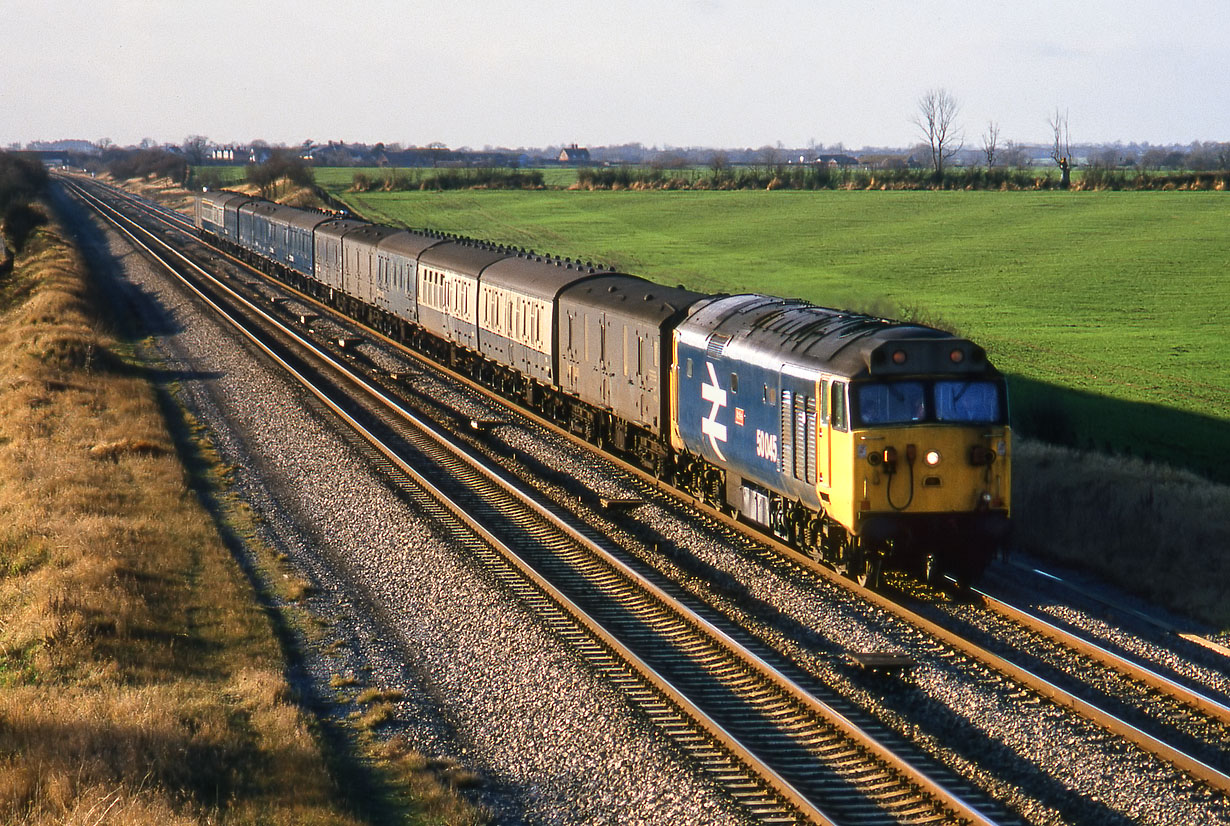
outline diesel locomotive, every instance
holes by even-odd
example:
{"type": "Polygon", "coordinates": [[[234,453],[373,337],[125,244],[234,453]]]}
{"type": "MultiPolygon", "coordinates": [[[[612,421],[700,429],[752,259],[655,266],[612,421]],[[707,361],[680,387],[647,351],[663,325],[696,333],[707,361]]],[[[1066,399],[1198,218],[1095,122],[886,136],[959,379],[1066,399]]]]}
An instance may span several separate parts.
{"type": "Polygon", "coordinates": [[[639,463],[662,479],[725,512],[751,522],[874,587],[886,565],[913,569],[931,581],[946,573],[972,583],[1009,532],[1011,444],[1005,381],[977,344],[938,330],[759,294],[707,295],[580,262],[433,232],[392,228],[321,212],[291,208],[232,192],[205,192],[197,198],[195,220],[201,234],[271,275],[495,389],[593,443],[639,463]]]}

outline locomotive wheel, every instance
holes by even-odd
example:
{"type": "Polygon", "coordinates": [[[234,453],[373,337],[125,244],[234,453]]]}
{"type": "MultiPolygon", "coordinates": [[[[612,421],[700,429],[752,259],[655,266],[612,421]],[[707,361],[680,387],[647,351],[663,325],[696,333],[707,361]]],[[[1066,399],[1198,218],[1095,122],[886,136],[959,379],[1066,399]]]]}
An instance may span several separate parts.
{"type": "Polygon", "coordinates": [[[880,584],[882,568],[882,559],[878,553],[868,553],[860,549],[856,551],[856,558],[853,563],[855,581],[861,586],[874,590],[878,588],[880,584]]]}

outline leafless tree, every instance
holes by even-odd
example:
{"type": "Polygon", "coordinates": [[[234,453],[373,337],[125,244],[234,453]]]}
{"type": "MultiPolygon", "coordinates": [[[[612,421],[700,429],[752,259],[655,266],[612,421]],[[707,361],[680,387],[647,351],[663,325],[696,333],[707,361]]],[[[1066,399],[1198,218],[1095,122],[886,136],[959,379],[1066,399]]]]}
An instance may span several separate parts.
{"type": "Polygon", "coordinates": [[[1050,155],[1052,159],[1059,167],[1061,171],[1061,187],[1068,188],[1070,181],[1070,169],[1071,161],[1070,136],[1067,111],[1061,112],[1057,106],[1054,115],[1048,122],[1053,132],[1053,142],[1050,155]]]}
{"type": "Polygon", "coordinates": [[[986,165],[988,169],[994,166],[1000,129],[998,124],[993,121],[988,121],[988,126],[982,137],[982,150],[986,161],[986,165]]]}
{"type": "Polygon", "coordinates": [[[184,156],[189,164],[200,165],[205,161],[207,148],[210,140],[205,136],[199,135],[190,135],[183,143],[182,147],[184,156]]]}
{"type": "Polygon", "coordinates": [[[1005,142],[1003,150],[998,153],[1002,165],[1018,168],[1022,168],[1026,165],[1027,157],[1025,149],[1014,141],[1009,140],[1005,142]]]}
{"type": "Polygon", "coordinates": [[[771,172],[774,168],[781,163],[781,152],[779,148],[766,144],[759,149],[757,154],[761,162],[764,166],[767,172],[771,172]]]}
{"type": "Polygon", "coordinates": [[[933,169],[937,179],[942,178],[945,162],[963,148],[964,136],[956,127],[954,122],[960,106],[955,97],[944,88],[928,90],[918,101],[918,110],[912,121],[922,132],[930,151],[933,169]]]}

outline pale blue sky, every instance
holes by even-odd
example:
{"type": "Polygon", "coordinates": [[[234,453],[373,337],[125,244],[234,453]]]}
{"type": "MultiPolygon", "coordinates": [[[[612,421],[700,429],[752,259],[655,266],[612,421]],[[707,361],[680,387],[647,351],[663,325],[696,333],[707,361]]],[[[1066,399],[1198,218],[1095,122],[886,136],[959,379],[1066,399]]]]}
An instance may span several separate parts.
{"type": "Polygon", "coordinates": [[[1221,0],[1096,0],[1023,2],[731,0],[483,0],[476,2],[365,0],[203,0],[195,2],[0,0],[0,145],[39,139],[106,137],[121,145],[149,138],[177,143],[194,133],[222,142],[328,140],[515,147],[566,143],[752,147],[776,143],[905,146],[919,139],[910,118],[926,89],[943,86],[957,96],[968,145],[976,145],[991,118],[1000,124],[1001,140],[1049,141],[1047,119],[1057,106],[1067,111],[1073,142],[1230,140],[1230,19],[1221,0]]]}

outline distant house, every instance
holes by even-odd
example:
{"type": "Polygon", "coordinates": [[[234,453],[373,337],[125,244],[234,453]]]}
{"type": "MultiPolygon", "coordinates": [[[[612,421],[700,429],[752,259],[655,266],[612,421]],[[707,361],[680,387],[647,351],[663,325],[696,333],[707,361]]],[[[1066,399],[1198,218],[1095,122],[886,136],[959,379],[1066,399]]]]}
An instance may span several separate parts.
{"type": "Polygon", "coordinates": [[[589,149],[580,147],[574,143],[570,146],[562,149],[558,157],[558,161],[562,163],[589,163],[591,159],[589,149]]]}
{"type": "Polygon", "coordinates": [[[271,154],[270,150],[265,147],[251,147],[229,145],[212,147],[206,150],[205,159],[206,163],[225,165],[237,165],[263,163],[268,160],[271,154]]]}
{"type": "Polygon", "coordinates": [[[833,168],[851,168],[859,166],[860,162],[858,158],[845,154],[822,154],[817,157],[814,163],[820,166],[827,166],[833,168]]]}

